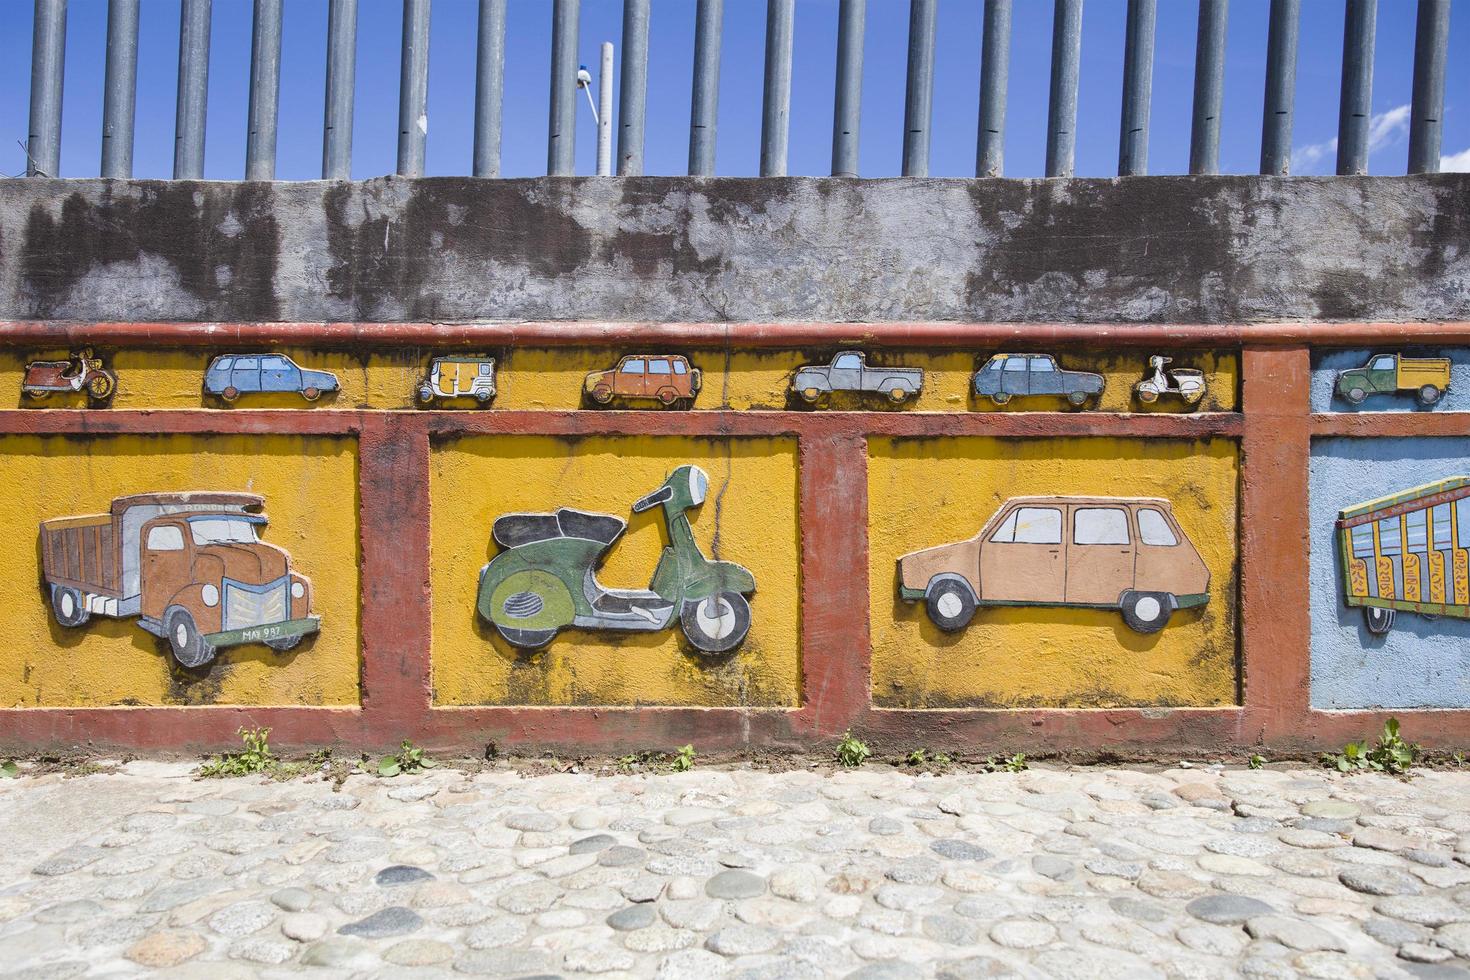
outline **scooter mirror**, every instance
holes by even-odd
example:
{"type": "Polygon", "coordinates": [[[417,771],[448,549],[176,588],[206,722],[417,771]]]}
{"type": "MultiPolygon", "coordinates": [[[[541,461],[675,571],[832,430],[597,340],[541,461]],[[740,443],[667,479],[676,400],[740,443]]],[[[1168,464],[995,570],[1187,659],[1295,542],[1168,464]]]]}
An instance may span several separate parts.
{"type": "Polygon", "coordinates": [[[690,466],[689,481],[689,495],[693,505],[702,504],[706,498],[708,483],[708,477],[702,469],[696,466],[690,466]]]}

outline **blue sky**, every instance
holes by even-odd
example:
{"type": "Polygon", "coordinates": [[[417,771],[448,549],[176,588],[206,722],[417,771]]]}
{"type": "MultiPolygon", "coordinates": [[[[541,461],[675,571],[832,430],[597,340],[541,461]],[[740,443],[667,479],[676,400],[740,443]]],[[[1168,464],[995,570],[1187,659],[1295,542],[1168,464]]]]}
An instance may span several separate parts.
{"type": "MultiPolygon", "coordinates": [[[[476,6],[474,0],[435,0],[432,19],[427,172],[432,175],[468,174],[471,160],[476,6]]],[[[286,0],[277,177],[312,180],[320,175],[327,0],[286,0]]],[[[970,177],[975,155],[981,3],[977,0],[943,0],[940,4],[931,174],[970,177]]],[[[503,174],[534,176],[545,172],[551,1],[509,0],[503,174]]],[[[400,0],[360,0],[353,177],[391,173],[396,159],[400,0]]],[[[685,173],[695,0],[653,0],[646,169],[651,174],[685,173]]],[[[1297,173],[1330,173],[1334,169],[1343,7],[1341,0],[1307,0],[1303,5],[1294,141],[1297,173]]],[[[717,168],[722,175],[753,175],[758,171],[765,2],[726,0],[717,168]]],[[[1115,174],[1126,0],[1086,0],[1076,168],[1083,177],[1115,174]]],[[[869,0],[860,166],[864,176],[896,176],[900,167],[908,4],[905,0],[869,0]]],[[[818,175],[829,173],[837,0],[797,0],[790,173],[818,175]]],[[[251,14],[250,0],[214,0],[206,177],[237,180],[243,173],[251,14]]],[[[1187,168],[1197,5],[1189,0],[1163,0],[1159,5],[1149,172],[1178,174],[1187,168]]],[[[142,0],[135,175],[166,178],[172,171],[179,0],[142,0]]],[[[94,176],[99,167],[106,0],[70,0],[63,122],[62,176],[94,176]]],[[[1043,172],[1051,0],[1015,0],[1006,161],[1009,176],[1039,176],[1043,172]]],[[[1254,173],[1258,165],[1268,0],[1235,0],[1231,7],[1220,167],[1226,173],[1254,173]]],[[[1374,89],[1375,141],[1369,168],[1377,174],[1405,171],[1415,9],[1413,0],[1380,0],[1374,89]]],[[[0,173],[23,171],[20,141],[27,131],[32,5],[28,0],[5,0],[0,25],[0,173]]],[[[1459,7],[1452,19],[1443,152],[1454,169],[1470,169],[1470,60],[1452,54],[1470,49],[1470,11],[1459,7]]],[[[600,41],[620,42],[620,0],[583,0],[581,58],[596,73],[600,41]]],[[[595,170],[595,129],[585,101],[579,104],[578,173],[595,170]]]]}

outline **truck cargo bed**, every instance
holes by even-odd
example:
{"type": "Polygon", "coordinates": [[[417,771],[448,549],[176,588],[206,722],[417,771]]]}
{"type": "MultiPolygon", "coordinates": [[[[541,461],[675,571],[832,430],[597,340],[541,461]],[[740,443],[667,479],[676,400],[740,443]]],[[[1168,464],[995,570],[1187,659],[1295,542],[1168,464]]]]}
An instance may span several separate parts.
{"type": "Polygon", "coordinates": [[[119,595],[120,583],[115,536],[115,523],[110,514],[84,517],[64,518],[43,522],[41,526],[42,567],[47,583],[71,586],[85,592],[114,597],[119,595]]]}

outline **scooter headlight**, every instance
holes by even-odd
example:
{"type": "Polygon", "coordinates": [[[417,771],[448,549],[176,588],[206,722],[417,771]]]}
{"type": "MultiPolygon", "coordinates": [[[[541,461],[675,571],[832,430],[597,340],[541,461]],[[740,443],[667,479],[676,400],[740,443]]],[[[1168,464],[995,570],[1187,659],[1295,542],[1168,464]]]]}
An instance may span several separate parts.
{"type": "Polygon", "coordinates": [[[691,501],[696,505],[701,504],[706,498],[708,483],[708,477],[702,469],[696,466],[690,466],[688,491],[691,501]]]}

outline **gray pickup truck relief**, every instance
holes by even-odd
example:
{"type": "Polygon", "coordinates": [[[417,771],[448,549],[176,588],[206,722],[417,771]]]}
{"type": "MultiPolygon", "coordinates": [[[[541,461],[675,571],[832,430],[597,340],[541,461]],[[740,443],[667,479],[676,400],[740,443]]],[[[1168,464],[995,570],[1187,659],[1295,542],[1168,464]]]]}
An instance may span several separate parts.
{"type": "Polygon", "coordinates": [[[806,402],[815,403],[824,395],[834,392],[880,393],[896,405],[920,393],[923,382],[923,370],[919,368],[871,366],[867,363],[865,351],[845,351],[836,355],[829,365],[802,365],[793,376],[791,387],[806,402]]]}

